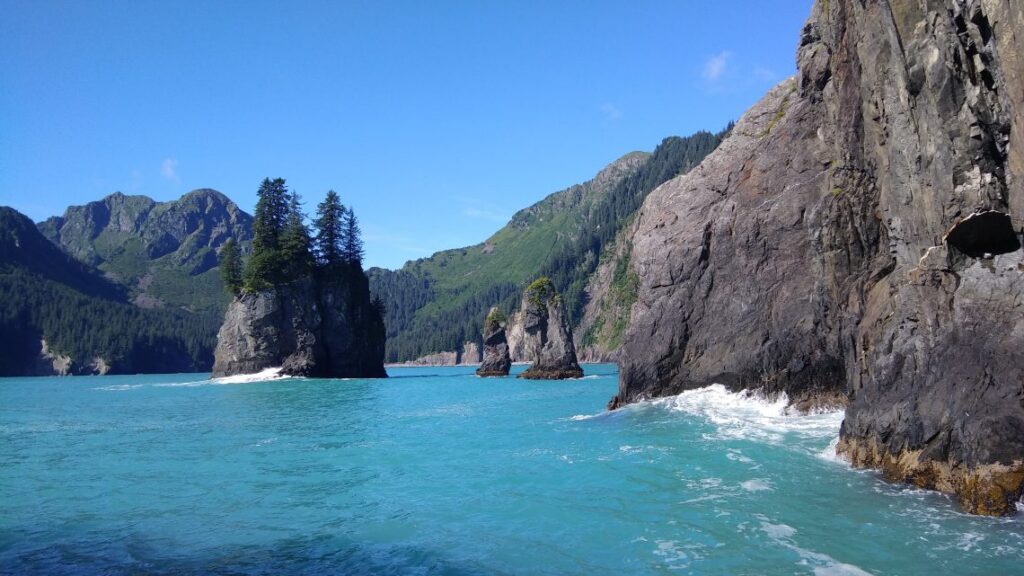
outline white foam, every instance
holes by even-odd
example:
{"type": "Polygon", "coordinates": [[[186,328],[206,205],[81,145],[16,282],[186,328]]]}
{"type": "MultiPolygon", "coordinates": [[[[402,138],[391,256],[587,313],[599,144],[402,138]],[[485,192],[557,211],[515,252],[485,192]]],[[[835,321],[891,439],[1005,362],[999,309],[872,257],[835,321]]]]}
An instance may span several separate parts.
{"type": "Polygon", "coordinates": [[[282,367],[276,367],[272,368],[268,368],[257,373],[251,374],[243,374],[211,379],[210,382],[217,384],[236,384],[258,382],[286,378],[286,375],[281,374],[282,367]]]}
{"type": "Polygon", "coordinates": [[[848,463],[837,455],[837,449],[839,441],[839,437],[837,436],[831,440],[827,447],[818,453],[818,457],[824,460],[839,463],[846,464],[848,463]]]}
{"type": "Polygon", "coordinates": [[[731,392],[718,383],[706,387],[687,391],[678,395],[651,401],[653,405],[702,417],[716,426],[718,438],[752,439],[775,443],[781,443],[786,435],[794,434],[808,438],[836,438],[843,416],[843,411],[822,412],[809,414],[796,413],[788,409],[789,399],[784,393],[771,398],[749,391],[731,392]]]}
{"type": "Polygon", "coordinates": [[[741,483],[742,488],[748,491],[755,492],[760,491],[773,490],[771,483],[765,479],[752,479],[741,483]]]}
{"type": "Polygon", "coordinates": [[[139,388],[143,386],[143,384],[122,384],[118,385],[113,385],[101,387],[93,388],[93,390],[110,391],[125,391],[139,388]]]}
{"type": "Polygon", "coordinates": [[[793,528],[784,524],[774,524],[762,519],[761,529],[767,536],[777,543],[797,553],[801,559],[801,563],[811,564],[815,576],[870,576],[870,573],[856,566],[839,561],[827,554],[812,551],[798,546],[793,539],[797,531],[793,528]]]}

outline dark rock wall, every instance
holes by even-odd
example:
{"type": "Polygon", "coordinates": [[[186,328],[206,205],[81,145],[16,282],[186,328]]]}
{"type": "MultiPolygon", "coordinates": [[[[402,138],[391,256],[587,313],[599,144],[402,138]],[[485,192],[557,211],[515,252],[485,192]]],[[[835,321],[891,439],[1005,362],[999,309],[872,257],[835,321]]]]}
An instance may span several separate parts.
{"type": "Polygon", "coordinates": [[[992,210],[1007,215],[1013,231],[1023,229],[1022,142],[1024,5],[1006,0],[821,0],[800,35],[798,76],[781,84],[743,116],[730,137],[699,168],[662,186],[647,199],[634,228],[632,263],[641,279],[623,352],[620,391],[611,406],[718,382],[734,387],[783,391],[807,405],[842,394],[851,398],[839,449],[856,464],[882,468],[890,478],[955,493],[969,510],[986,513],[1010,513],[1024,481],[1024,258],[1013,242],[979,240],[967,250],[955,228],[973,214],[992,210]]]}
{"type": "Polygon", "coordinates": [[[281,367],[284,374],[315,377],[386,377],[383,365],[384,344],[383,325],[378,313],[369,303],[366,285],[362,290],[346,281],[320,281],[307,278],[258,293],[243,294],[231,303],[219,332],[213,372],[214,377],[259,372],[270,367],[281,367]]]}

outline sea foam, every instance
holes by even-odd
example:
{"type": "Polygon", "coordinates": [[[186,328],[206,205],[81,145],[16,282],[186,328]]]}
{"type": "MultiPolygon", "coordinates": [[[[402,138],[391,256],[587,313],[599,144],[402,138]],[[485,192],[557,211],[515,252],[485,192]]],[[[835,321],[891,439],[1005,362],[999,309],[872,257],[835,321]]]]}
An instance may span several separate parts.
{"type": "Polygon", "coordinates": [[[216,384],[237,384],[259,382],[286,378],[286,375],[281,374],[282,367],[268,368],[257,373],[249,374],[241,374],[211,379],[210,382],[216,384]]]}
{"type": "Polygon", "coordinates": [[[651,401],[651,405],[700,417],[715,425],[717,437],[758,440],[774,443],[780,443],[787,434],[794,434],[808,439],[827,438],[836,438],[843,418],[843,411],[837,411],[802,414],[789,409],[789,399],[785,394],[769,397],[750,391],[731,392],[722,385],[714,384],[709,386],[684,392],[678,395],[651,401]]]}

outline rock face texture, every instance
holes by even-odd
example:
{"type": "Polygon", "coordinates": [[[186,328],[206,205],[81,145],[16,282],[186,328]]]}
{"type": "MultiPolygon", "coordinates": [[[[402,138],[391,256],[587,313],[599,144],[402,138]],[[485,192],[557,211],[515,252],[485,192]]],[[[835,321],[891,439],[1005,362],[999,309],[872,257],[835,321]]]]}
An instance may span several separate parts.
{"type": "Polygon", "coordinates": [[[282,373],[296,376],[374,378],[387,377],[383,366],[384,346],[384,328],[379,312],[370,305],[368,291],[364,278],[362,286],[356,281],[319,281],[307,278],[257,293],[243,294],[231,303],[219,332],[213,371],[215,377],[259,372],[270,367],[282,367],[282,373]]]}
{"type": "Polygon", "coordinates": [[[498,308],[494,307],[490,311],[485,321],[484,330],[484,354],[482,363],[476,374],[483,377],[508,376],[511,365],[511,358],[509,352],[509,348],[506,337],[506,328],[507,320],[498,308]]]}
{"type": "Polygon", "coordinates": [[[482,359],[480,347],[476,342],[468,341],[464,343],[458,361],[459,365],[472,365],[479,364],[482,359]]]}
{"type": "Polygon", "coordinates": [[[888,478],[956,494],[967,511],[988,514],[1011,514],[1024,486],[1024,253],[1019,249],[1024,209],[1024,5],[1006,0],[824,0],[817,2],[799,40],[797,77],[783,82],[742,117],[729,138],[696,169],[661,186],[647,198],[633,229],[631,263],[640,278],[621,357],[620,390],[609,407],[714,383],[783,393],[805,405],[845,396],[850,398],[838,451],[856,465],[883,469],[888,478]]]}
{"type": "Polygon", "coordinates": [[[541,278],[530,285],[524,293],[520,309],[515,320],[524,336],[523,347],[532,365],[518,377],[530,379],[561,379],[582,377],[583,373],[578,363],[572,337],[562,299],[549,279],[541,278]]]}
{"type": "Polygon", "coordinates": [[[245,251],[252,239],[252,218],[220,192],[210,189],[197,189],[174,201],[157,202],[145,196],[132,196],[116,193],[86,205],[69,207],[63,216],[50,218],[38,225],[40,231],[52,242],[77,259],[106,273],[108,277],[129,288],[136,305],[147,308],[164,306],[183,307],[196,312],[208,312],[220,317],[228,303],[219,281],[217,252],[230,237],[245,251]],[[188,285],[190,290],[181,290],[182,285],[188,285]]]}

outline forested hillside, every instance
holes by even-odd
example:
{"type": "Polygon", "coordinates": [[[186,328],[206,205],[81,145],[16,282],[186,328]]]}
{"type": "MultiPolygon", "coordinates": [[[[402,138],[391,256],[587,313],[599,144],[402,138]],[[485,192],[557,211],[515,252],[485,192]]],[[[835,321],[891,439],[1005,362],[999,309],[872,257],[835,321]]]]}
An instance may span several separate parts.
{"type": "Polygon", "coordinates": [[[585,286],[600,262],[601,255],[646,197],[658,185],[694,167],[719,144],[728,129],[720,133],[699,132],[684,138],[668,137],[651,153],[633,152],[615,161],[589,181],[556,193],[514,215],[508,224],[482,244],[443,252],[409,263],[397,272],[376,268],[369,270],[371,290],[386,303],[387,361],[392,362],[411,360],[432,352],[459,349],[465,341],[480,342],[481,322],[491,306],[498,305],[506,314],[518,306],[518,296],[529,281],[543,274],[551,278],[565,299],[570,320],[574,326],[580,321],[585,303],[585,286]]]}
{"type": "Polygon", "coordinates": [[[216,326],[210,319],[177,309],[142,309],[126,301],[124,288],[108,281],[97,271],[67,255],[41,235],[31,220],[10,208],[0,206],[0,375],[46,373],[55,367],[40,365],[44,338],[52,358],[64,358],[62,369],[69,373],[108,371],[117,373],[203,371],[211,366],[216,326]]]}

